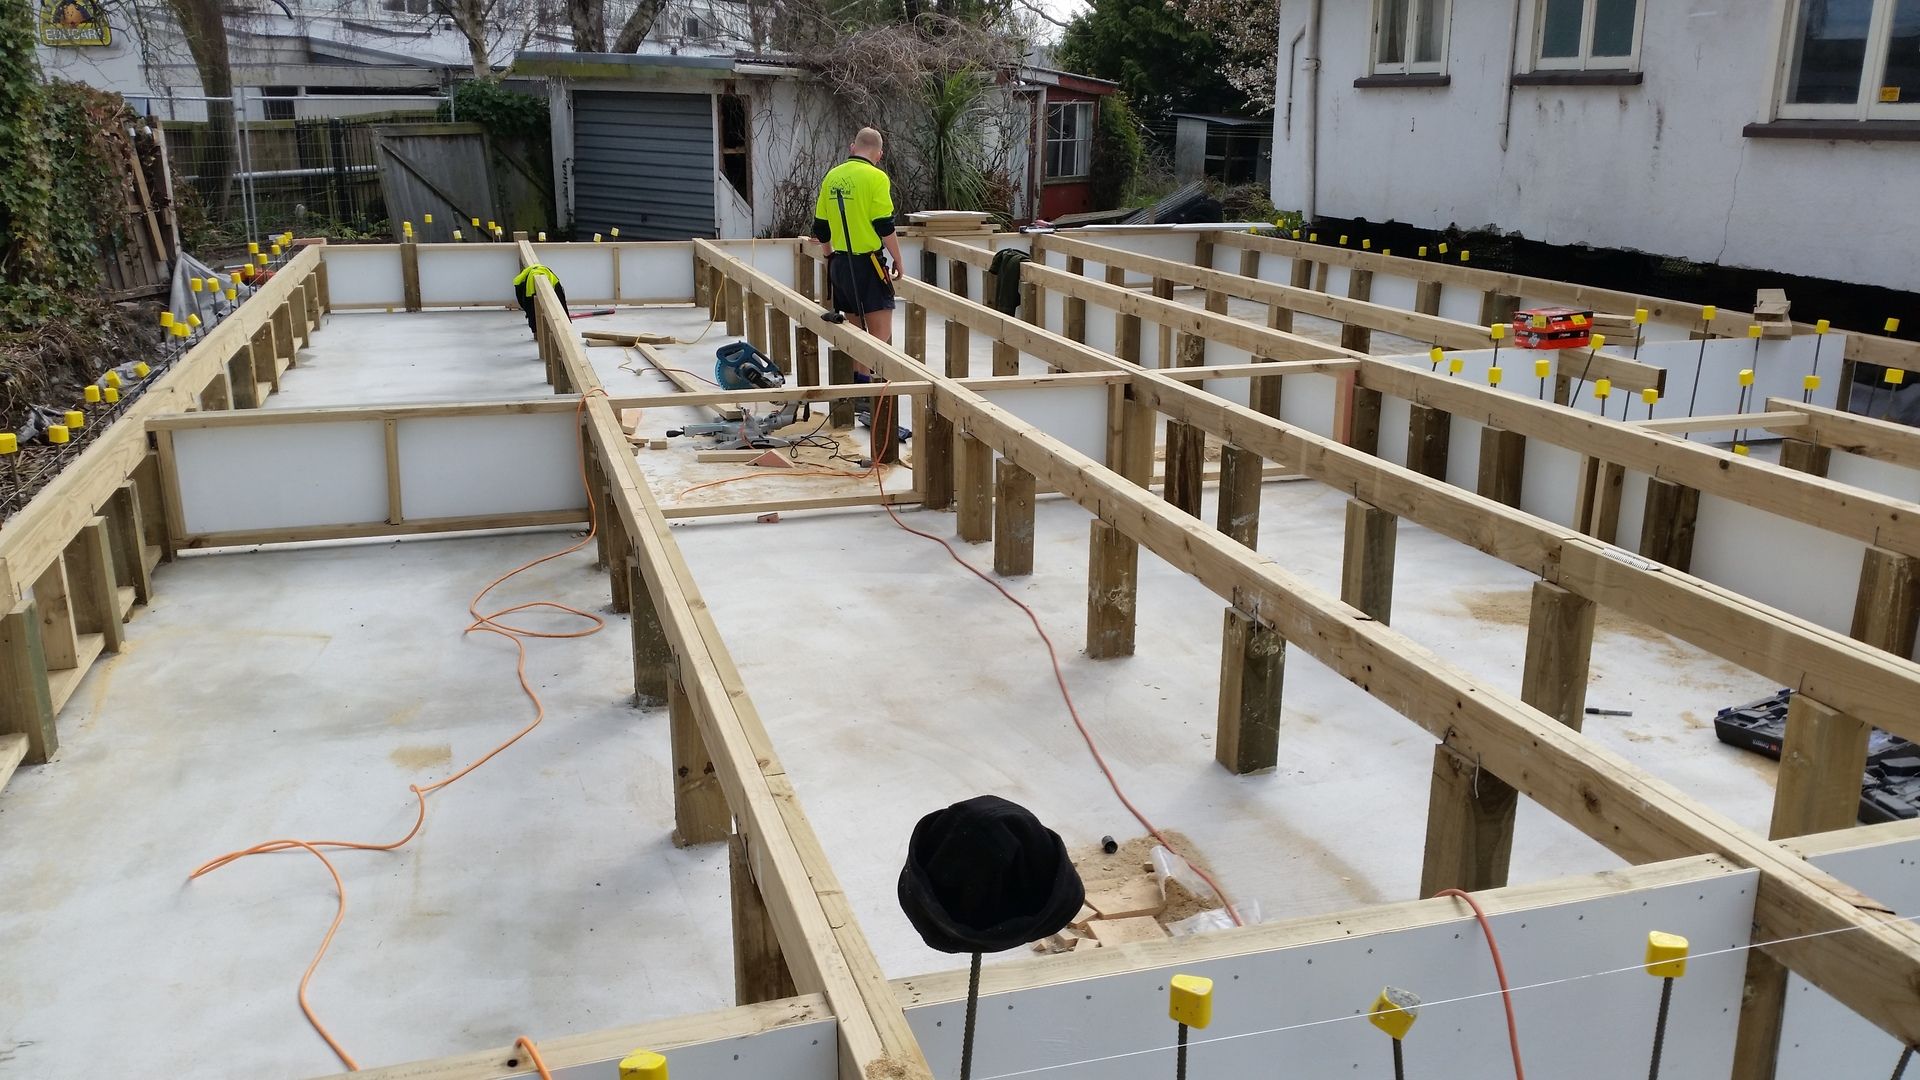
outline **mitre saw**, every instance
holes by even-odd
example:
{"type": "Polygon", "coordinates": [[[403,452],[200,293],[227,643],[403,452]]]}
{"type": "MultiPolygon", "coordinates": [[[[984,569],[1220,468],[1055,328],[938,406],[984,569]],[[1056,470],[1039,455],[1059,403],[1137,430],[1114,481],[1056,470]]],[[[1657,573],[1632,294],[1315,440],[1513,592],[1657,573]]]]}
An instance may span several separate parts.
{"type": "MultiPolygon", "coordinates": [[[[691,424],[667,432],[668,436],[714,437],[711,449],[756,449],[790,447],[796,440],[777,437],[773,433],[806,419],[811,408],[797,401],[787,401],[770,413],[756,415],[752,404],[739,405],[740,420],[691,424]]],[[[717,361],[713,380],[721,390],[775,389],[785,385],[785,376],[771,360],[748,343],[743,341],[726,344],[716,350],[717,361]]]]}

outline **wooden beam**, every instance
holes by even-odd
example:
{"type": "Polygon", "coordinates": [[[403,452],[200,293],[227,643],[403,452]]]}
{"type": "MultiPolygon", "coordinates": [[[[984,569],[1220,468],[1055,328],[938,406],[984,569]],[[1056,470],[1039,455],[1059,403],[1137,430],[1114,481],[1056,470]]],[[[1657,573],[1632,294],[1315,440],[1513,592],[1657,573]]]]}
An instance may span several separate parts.
{"type": "Polygon", "coordinates": [[[1519,778],[1527,794],[1622,857],[1639,861],[1712,851],[1760,871],[1754,918],[1774,955],[1898,1039],[1920,1041],[1920,929],[1859,908],[1835,879],[1759,840],[1676,790],[1516,699],[1472,679],[1405,636],[1320,593],[1273,563],[1139,490],[1136,485],[981,397],[938,377],[882,343],[819,321],[796,294],[698,240],[730,277],[749,282],[791,313],[892,373],[936,381],[936,399],[968,432],[1134,539],[1146,542],[1160,557],[1230,601],[1258,611],[1280,634],[1496,774],[1519,778]]]}
{"type": "Polygon", "coordinates": [[[152,595],[151,577],[145,558],[145,544],[142,532],[142,515],[138,487],[130,480],[120,485],[106,506],[105,515],[113,542],[113,551],[116,581],[125,581],[134,591],[137,604],[144,605],[150,603],[152,595]]]}
{"type": "Polygon", "coordinates": [[[642,708],[667,706],[677,664],[660,613],[637,560],[630,555],[625,566],[629,581],[631,646],[635,681],[635,704],[642,708]]]}
{"type": "Polygon", "coordinates": [[[974,543],[992,540],[994,459],[992,448],[962,429],[956,436],[954,460],[957,535],[963,540],[974,543]]]}
{"type": "Polygon", "coordinates": [[[1903,658],[1912,656],[1915,650],[1916,624],[1920,617],[1920,560],[1870,546],[1864,554],[1850,633],[1852,637],[1903,658]]]}
{"type": "MultiPolygon", "coordinates": [[[[585,408],[589,432],[614,484],[616,510],[624,516],[645,583],[677,658],[679,679],[729,807],[749,841],[749,856],[797,987],[825,995],[837,1021],[843,1078],[859,1080],[884,1069],[905,1080],[929,1080],[931,1073],[807,819],[788,782],[705,601],[701,598],[611,405],[591,393],[600,385],[577,340],[562,340],[559,353],[588,397],[585,408]]],[[[820,319],[817,306],[782,286],[777,305],[799,324],[845,345],[845,333],[820,319]]],[[[741,267],[707,243],[695,242],[696,256],[712,266],[732,268],[728,281],[750,280],[741,267]]],[[[543,282],[538,302],[557,309],[557,300],[543,282]]],[[[522,245],[522,261],[531,261],[531,249],[522,245]]]]}
{"type": "Polygon", "coordinates": [[[1794,694],[1790,701],[1769,835],[1774,840],[1845,828],[1855,823],[1859,810],[1863,769],[1868,749],[1870,727],[1803,694],[1794,694]]]}
{"type": "Polygon", "coordinates": [[[1489,772],[1484,772],[1477,761],[1443,743],[1435,747],[1419,896],[1430,897],[1449,887],[1475,892],[1504,886],[1511,857],[1512,827],[1517,808],[1518,791],[1489,772]]]}
{"type": "Polygon", "coordinates": [[[1216,526],[1220,532],[1251,548],[1257,545],[1265,462],[1258,454],[1229,444],[1222,448],[1216,526]]]}
{"type": "Polygon", "coordinates": [[[1780,465],[1784,468],[1823,477],[1828,475],[1830,467],[1832,448],[1797,438],[1781,438],[1780,443],[1780,465]]]}
{"type": "Polygon", "coordinates": [[[1234,608],[1225,609],[1215,747],[1217,761],[1231,773],[1241,775],[1276,768],[1279,726],[1281,720],[1286,642],[1274,631],[1234,608]]]}
{"type": "MultiPolygon", "coordinates": [[[[1377,330],[1420,341],[1430,341],[1450,349],[1483,349],[1488,342],[1487,324],[1476,325],[1373,303],[1364,296],[1342,298],[1297,285],[1281,285],[1240,275],[1188,266],[1173,261],[1124,251],[1082,239],[1056,236],[1052,242],[1057,249],[1098,261],[1110,260],[1123,269],[1147,273],[1212,291],[1269,304],[1276,309],[1285,309],[1343,323],[1341,347],[1364,354],[1370,342],[1370,331],[1377,330]]],[[[1664,387],[1664,369],[1602,350],[1595,353],[1589,374],[1594,378],[1608,378],[1622,390],[1664,387]]],[[[1371,272],[1355,271],[1356,288],[1371,295],[1371,272]]]]}
{"type": "MultiPolygon", "coordinates": [[[[1920,431],[1903,424],[1779,398],[1769,398],[1764,406],[1768,416],[1786,413],[1803,419],[1804,424],[1791,425],[1783,429],[1801,438],[1809,438],[1823,448],[1840,451],[1920,469],[1920,431]]],[[[1769,425],[1769,430],[1784,430],[1769,425]]]]}
{"type": "Polygon", "coordinates": [[[1406,467],[1434,480],[1446,480],[1451,433],[1451,413],[1421,405],[1411,405],[1406,467]]]}
{"type": "Polygon", "coordinates": [[[1035,482],[1032,474],[1008,461],[997,461],[993,511],[994,570],[1000,576],[1024,576],[1033,573],[1035,526],[1035,482]]]}
{"type": "MultiPolygon", "coordinates": [[[[1895,661],[1825,628],[1678,572],[1674,563],[1647,568],[1605,553],[1606,547],[1568,540],[1567,529],[1467,491],[1395,468],[1335,442],[1176,382],[1181,371],[1151,371],[1016,322],[1006,332],[1024,334],[1022,350],[1068,368],[1129,372],[1130,399],[1343,491],[1360,493],[1370,503],[1547,578],[1784,685],[1799,686],[1880,727],[1920,735],[1920,724],[1909,710],[1889,706],[1920,691],[1920,667],[1895,661]]],[[[1481,387],[1461,387],[1457,381],[1366,359],[1360,375],[1390,385],[1407,397],[1443,396],[1446,406],[1481,415],[1517,402],[1520,411],[1501,420],[1532,423],[1527,414],[1537,409],[1579,423],[1578,414],[1481,387]]],[[[1712,471],[1740,468],[1747,460],[1644,433],[1629,433],[1634,439],[1706,454],[1720,462],[1712,471]]],[[[1092,296],[1118,304],[1160,303],[1109,285],[1086,282],[1092,296]]],[[[968,316],[982,321],[1004,318],[976,305],[968,316]]],[[[1567,425],[1563,422],[1537,425],[1549,433],[1567,425]]],[[[1173,306],[1197,319],[1216,318],[1173,306]]],[[[1175,312],[1154,310],[1156,317],[1176,318],[1175,312]]],[[[1299,339],[1324,353],[1329,347],[1299,339]]],[[[1691,543],[1690,514],[1684,541],[1691,543]]]]}
{"type": "MultiPolygon", "coordinates": [[[[1168,424],[1166,434],[1164,496],[1169,503],[1196,517],[1201,514],[1202,492],[1202,474],[1205,463],[1206,432],[1187,423],[1176,421],[1168,424]]],[[[1182,333],[1178,338],[1176,366],[1188,368],[1203,366],[1204,360],[1205,340],[1194,335],[1182,333]]]]}
{"type": "Polygon", "coordinates": [[[1652,477],[1648,483],[1643,516],[1640,554],[1682,572],[1690,568],[1699,498],[1697,490],[1652,477]]]}
{"type": "Polygon", "coordinates": [[[401,260],[404,310],[408,312],[419,312],[422,308],[418,245],[412,242],[406,242],[399,245],[401,260]]]}
{"type": "Polygon", "coordinates": [[[736,1005],[744,1006],[793,997],[796,993],[791,973],[781,952],[776,930],[757,883],[753,880],[745,838],[736,833],[728,836],[735,992],[736,1005]]]}
{"type": "Polygon", "coordinates": [[[5,617],[0,619],[0,734],[20,734],[26,738],[25,763],[32,765],[47,763],[59,746],[49,685],[47,663],[41,636],[41,621],[35,600],[17,601],[5,617]]]}
{"type": "Polygon", "coordinates": [[[729,279],[721,292],[726,333],[730,336],[737,338],[745,334],[745,308],[740,284],[729,279]]]}
{"type": "Polygon", "coordinates": [[[1517,433],[1489,426],[1482,431],[1478,471],[1478,494],[1508,506],[1518,507],[1521,501],[1524,472],[1526,439],[1517,433]]]}
{"type": "MultiPolygon", "coordinates": [[[[1438,262],[1345,249],[1244,232],[1221,230],[1211,236],[1216,244],[1298,258],[1311,258],[1406,278],[1464,287],[1481,292],[1502,292],[1554,304],[1588,308],[1601,312],[1627,315],[1644,307],[1654,322],[1699,326],[1700,306],[1676,300],[1488,270],[1466,264],[1438,262]]],[[[1854,360],[1907,369],[1920,369],[1920,348],[1915,343],[1865,332],[1847,334],[1845,355],[1854,360]]],[[[1720,306],[1708,329],[1718,337],[1742,337],[1754,320],[1751,312],[1720,306]]],[[[1797,322],[1793,328],[1800,334],[1813,334],[1814,326],[1797,322]]],[[[1052,241],[1057,247],[1066,236],[1057,234],[1052,241]]]]}
{"type": "Polygon", "coordinates": [[[97,516],[80,530],[66,553],[66,571],[72,594],[74,626],[78,634],[101,634],[105,652],[119,653],[123,642],[123,620],[119,598],[119,587],[114,571],[115,563],[106,520],[97,516]]]}
{"type": "MultiPolygon", "coordinates": [[[[1480,763],[1444,745],[1436,748],[1431,787],[1421,894],[1428,897],[1446,887],[1474,892],[1501,887],[1507,883],[1518,799],[1515,787],[1481,767],[1480,763]]],[[[1521,699],[1575,732],[1581,730],[1596,606],[1590,601],[1543,581],[1533,586],[1521,699]]]]}
{"type": "Polygon", "coordinates": [[[1398,519],[1392,514],[1358,499],[1349,499],[1346,505],[1345,532],[1341,584],[1341,601],[1382,623],[1390,622],[1398,519]]]}
{"type": "Polygon", "coordinates": [[[1371,361],[1361,366],[1360,383],[1409,400],[1474,417],[1495,426],[1618,464],[1626,468],[1906,554],[1920,556],[1920,505],[1755,461],[1696,442],[1686,442],[1525,397],[1474,386],[1406,366],[1371,361]]]}
{"type": "MultiPolygon", "coordinates": [[[[1371,330],[1363,324],[1352,322],[1343,322],[1341,330],[1340,341],[1341,347],[1361,352],[1371,352],[1371,330]]],[[[1356,269],[1350,273],[1349,299],[1365,302],[1371,299],[1373,275],[1372,271],[1356,269]]]]}
{"type": "Polygon", "coordinates": [[[1763,428],[1770,431],[1790,431],[1810,427],[1808,419],[1801,414],[1785,411],[1748,414],[1725,414],[1650,420],[1629,421],[1630,426],[1643,430],[1669,434],[1680,434],[1748,428],[1763,428]]]}

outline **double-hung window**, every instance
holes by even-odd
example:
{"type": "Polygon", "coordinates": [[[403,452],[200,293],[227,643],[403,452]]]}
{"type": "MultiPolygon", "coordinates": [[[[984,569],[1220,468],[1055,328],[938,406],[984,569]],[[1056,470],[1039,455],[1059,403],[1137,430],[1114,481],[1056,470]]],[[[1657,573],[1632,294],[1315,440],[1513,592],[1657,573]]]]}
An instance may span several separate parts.
{"type": "Polygon", "coordinates": [[[1793,0],[1785,47],[1778,116],[1788,119],[1920,119],[1920,0],[1793,0]]]}
{"type": "Polygon", "coordinates": [[[1639,47],[1645,0],[1538,0],[1534,23],[1534,70],[1539,71],[1566,70],[1636,70],[1639,62],[1639,47]]]}
{"type": "Polygon", "coordinates": [[[1376,74],[1439,74],[1445,71],[1449,0],[1374,0],[1372,71],[1376,74]]]}
{"type": "Polygon", "coordinates": [[[1090,175],[1090,162],[1093,128],[1093,105],[1090,101],[1048,104],[1045,153],[1046,177],[1051,180],[1084,179],[1090,175]]]}

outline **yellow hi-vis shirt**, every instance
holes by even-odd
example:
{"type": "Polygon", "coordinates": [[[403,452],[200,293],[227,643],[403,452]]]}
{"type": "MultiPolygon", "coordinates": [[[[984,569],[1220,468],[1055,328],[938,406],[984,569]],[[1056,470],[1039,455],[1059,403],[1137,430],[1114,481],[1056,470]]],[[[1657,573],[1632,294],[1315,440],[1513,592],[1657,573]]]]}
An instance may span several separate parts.
{"type": "Polygon", "coordinates": [[[558,276],[544,265],[536,264],[522,270],[512,281],[515,286],[521,287],[524,296],[533,297],[537,292],[536,277],[543,277],[551,284],[558,284],[558,276]]]}
{"type": "Polygon", "coordinates": [[[890,193],[890,180],[886,173],[864,158],[851,157],[828,172],[823,179],[816,207],[816,218],[827,223],[833,250],[861,254],[879,251],[883,233],[876,223],[884,222],[884,233],[891,233],[894,209],[890,193]]]}

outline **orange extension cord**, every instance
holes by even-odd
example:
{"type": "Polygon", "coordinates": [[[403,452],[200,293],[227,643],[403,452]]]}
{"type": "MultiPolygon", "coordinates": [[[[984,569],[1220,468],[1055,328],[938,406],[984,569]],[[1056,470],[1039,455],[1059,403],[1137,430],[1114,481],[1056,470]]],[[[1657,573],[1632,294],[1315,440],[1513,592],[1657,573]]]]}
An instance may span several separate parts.
{"type": "MultiPolygon", "coordinates": [[[[338,898],[337,912],[298,985],[298,1002],[309,1023],[351,1072],[361,1067],[320,1020],[309,1002],[309,984],[343,921],[346,910],[345,885],[336,867],[321,849],[392,851],[403,847],[420,833],[426,817],[426,796],[462,779],[533,731],[545,718],[544,703],[527,678],[525,639],[576,639],[592,635],[604,627],[604,620],[595,614],[553,601],[531,601],[486,614],[478,610],[483,598],[515,575],[582,549],[597,536],[599,511],[588,479],[584,444],[581,449],[581,477],[588,504],[589,530],[577,543],[526,563],[493,580],[471,600],[468,611],[473,620],[462,633],[487,632],[509,639],[516,648],[516,673],[521,688],[534,707],[534,718],[509,738],[447,778],[425,785],[408,785],[417,800],[417,815],[412,827],[401,839],[387,843],[339,841],[274,840],[220,856],[193,870],[190,881],[249,856],[300,849],[316,857],[331,875],[338,898]],[[498,621],[508,615],[539,608],[547,608],[586,619],[592,626],[573,632],[536,631],[498,621]]],[[[531,1039],[521,1035],[515,1045],[524,1045],[541,1078],[551,1077],[531,1039]]],[[[576,422],[592,395],[605,392],[597,389],[582,396],[576,410],[576,422]]]]}
{"type": "MultiPolygon", "coordinates": [[[[895,524],[904,531],[941,545],[953,561],[990,586],[1027,616],[1047,652],[1056,683],[1071,718],[1095,762],[1118,800],[1150,836],[1188,864],[1215,894],[1235,926],[1244,926],[1243,921],[1217,881],[1195,861],[1186,857],[1134,803],[1127,795],[1104,758],[1093,736],[1079,713],[1063,673],[1056,648],[1034,610],[993,577],[962,557],[949,541],[942,537],[915,528],[907,524],[886,500],[884,476],[877,464],[871,471],[882,498],[881,505],[895,524]]],[[[889,382],[883,381],[876,385],[876,394],[882,393],[889,382]]]]}
{"type": "Polygon", "coordinates": [[[1487,917],[1475,898],[1465,891],[1450,888],[1438,891],[1434,897],[1455,897],[1465,901],[1472,910],[1479,924],[1489,948],[1497,979],[1500,986],[1516,1080],[1524,1080],[1525,1076],[1520,1053],[1515,1016],[1511,1002],[1511,993],[1501,954],[1487,917]]]}

